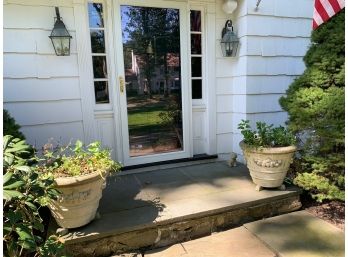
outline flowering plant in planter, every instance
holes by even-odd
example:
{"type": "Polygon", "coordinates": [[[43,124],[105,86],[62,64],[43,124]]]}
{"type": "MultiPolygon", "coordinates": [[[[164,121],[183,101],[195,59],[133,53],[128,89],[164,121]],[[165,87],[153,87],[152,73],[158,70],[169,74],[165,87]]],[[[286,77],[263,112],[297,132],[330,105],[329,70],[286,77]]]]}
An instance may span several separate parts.
{"type": "Polygon", "coordinates": [[[278,187],[282,189],[285,189],[283,182],[290,165],[293,156],[296,150],[296,138],[289,130],[281,126],[277,127],[274,127],[263,122],[256,122],[256,130],[252,130],[248,120],[242,120],[238,126],[244,138],[240,143],[240,146],[243,151],[251,177],[256,185],[256,189],[260,190],[263,188],[271,188],[278,187]]]}
{"type": "Polygon", "coordinates": [[[41,165],[38,166],[38,170],[42,172],[53,174],[55,180],[56,188],[62,193],[57,201],[51,201],[49,207],[53,216],[61,227],[66,228],[73,228],[82,226],[90,222],[95,218],[100,199],[102,195],[102,191],[105,186],[105,177],[111,172],[116,172],[120,170],[121,165],[111,159],[110,151],[106,149],[102,149],[99,142],[90,143],[86,148],[81,141],[76,141],[75,145],[61,148],[54,150],[51,144],[44,145],[44,158],[40,159],[41,165]]]}

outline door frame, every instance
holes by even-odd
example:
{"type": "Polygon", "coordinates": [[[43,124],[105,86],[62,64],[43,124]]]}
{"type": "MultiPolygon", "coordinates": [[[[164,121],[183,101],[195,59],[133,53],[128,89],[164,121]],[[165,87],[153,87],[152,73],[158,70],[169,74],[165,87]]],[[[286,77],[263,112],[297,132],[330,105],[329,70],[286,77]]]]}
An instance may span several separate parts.
{"type": "Polygon", "coordinates": [[[115,86],[114,113],[116,141],[118,155],[118,159],[126,166],[184,158],[193,157],[192,120],[192,108],[191,89],[189,81],[189,44],[189,7],[188,3],[182,2],[158,0],[153,0],[149,1],[143,0],[113,0],[112,22],[115,26],[113,28],[113,34],[115,50],[113,59],[116,64],[115,67],[116,81],[115,86]],[[146,7],[165,8],[174,8],[180,10],[180,48],[181,70],[181,81],[182,85],[181,89],[182,97],[183,143],[184,142],[182,151],[132,157],[129,156],[129,144],[128,121],[127,108],[126,89],[122,94],[120,91],[120,85],[119,76],[125,78],[124,70],[123,51],[121,17],[121,5],[129,5],[146,7]]]}

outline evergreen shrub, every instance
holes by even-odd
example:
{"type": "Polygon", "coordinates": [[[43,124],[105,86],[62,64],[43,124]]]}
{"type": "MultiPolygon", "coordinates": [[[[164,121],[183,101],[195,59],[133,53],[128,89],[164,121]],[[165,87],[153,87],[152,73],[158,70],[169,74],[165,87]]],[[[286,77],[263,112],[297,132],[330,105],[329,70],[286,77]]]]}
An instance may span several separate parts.
{"type": "Polygon", "coordinates": [[[345,149],[344,138],[344,107],[345,101],[344,97],[345,85],[344,78],[345,56],[344,9],[330,20],[311,33],[311,45],[304,58],[306,69],[290,86],[285,96],[280,99],[281,107],[289,113],[288,127],[302,139],[301,151],[295,162],[296,172],[294,180],[296,184],[309,191],[313,198],[320,202],[326,199],[333,200],[333,199],[344,200],[344,153],[345,149]]]}
{"type": "Polygon", "coordinates": [[[20,133],[20,127],[16,122],[14,118],[10,115],[8,111],[4,109],[3,112],[3,135],[11,135],[15,138],[18,138],[24,140],[25,138],[25,137],[21,131],[20,133]]]}

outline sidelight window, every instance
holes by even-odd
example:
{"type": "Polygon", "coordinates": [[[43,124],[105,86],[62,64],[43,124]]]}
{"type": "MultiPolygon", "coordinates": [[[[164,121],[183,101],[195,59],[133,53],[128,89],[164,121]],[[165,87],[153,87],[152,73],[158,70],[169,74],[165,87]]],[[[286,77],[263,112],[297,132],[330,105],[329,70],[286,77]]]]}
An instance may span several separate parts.
{"type": "Polygon", "coordinates": [[[191,57],[191,79],[192,99],[203,99],[202,91],[203,93],[203,73],[202,69],[203,61],[202,41],[203,37],[202,28],[202,14],[201,10],[190,10],[190,27],[191,57]]]}
{"type": "Polygon", "coordinates": [[[110,102],[109,95],[109,83],[107,65],[107,57],[105,43],[105,29],[103,3],[88,3],[89,26],[91,45],[91,51],[93,67],[93,76],[94,86],[95,100],[96,104],[106,104],[110,102]]]}

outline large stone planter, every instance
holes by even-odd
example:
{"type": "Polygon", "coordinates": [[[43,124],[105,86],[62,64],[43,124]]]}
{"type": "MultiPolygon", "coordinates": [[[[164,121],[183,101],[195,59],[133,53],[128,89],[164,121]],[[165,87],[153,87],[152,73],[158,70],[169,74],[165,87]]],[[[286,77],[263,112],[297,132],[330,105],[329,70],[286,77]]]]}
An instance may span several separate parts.
{"type": "Polygon", "coordinates": [[[101,177],[99,172],[73,177],[68,177],[56,178],[55,181],[57,186],[56,188],[62,193],[57,201],[53,201],[49,206],[52,214],[59,226],[63,228],[76,228],[87,224],[95,218],[97,209],[102,195],[102,191],[105,187],[105,178],[101,177]]]}
{"type": "Polygon", "coordinates": [[[283,184],[286,174],[292,161],[293,156],[296,150],[295,146],[280,147],[268,148],[259,148],[250,146],[241,141],[239,144],[242,150],[251,176],[253,181],[257,185],[255,189],[260,190],[263,188],[286,188],[283,184]]]}

